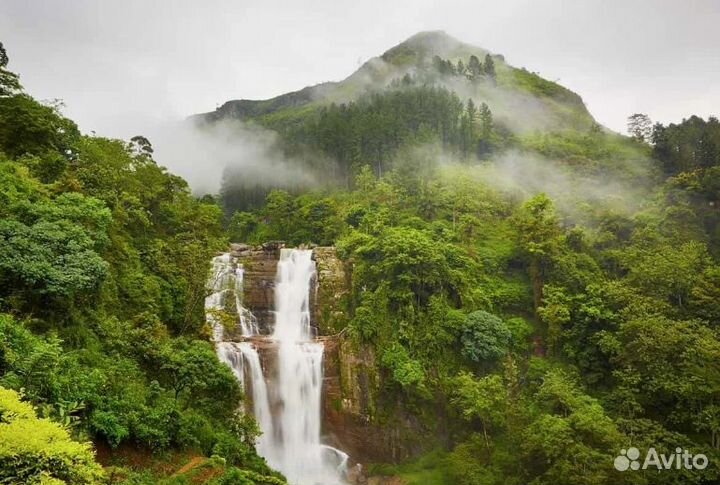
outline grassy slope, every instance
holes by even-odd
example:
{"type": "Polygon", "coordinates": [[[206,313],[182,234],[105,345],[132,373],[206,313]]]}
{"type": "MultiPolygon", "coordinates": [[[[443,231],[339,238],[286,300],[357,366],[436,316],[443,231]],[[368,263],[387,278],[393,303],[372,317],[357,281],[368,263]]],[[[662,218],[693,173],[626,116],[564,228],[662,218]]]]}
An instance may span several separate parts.
{"type": "MultiPolygon", "coordinates": [[[[434,55],[456,62],[462,60],[466,62],[472,54],[483,60],[488,50],[462,43],[442,32],[422,32],[388,50],[381,56],[369,60],[357,71],[342,81],[311,86],[266,100],[241,100],[229,101],[215,111],[196,117],[212,122],[228,119],[255,120],[270,128],[280,128],[288,123],[296,123],[310,115],[320,106],[351,101],[370,91],[384,88],[394,79],[398,79],[407,73],[414,74],[427,74],[432,70],[431,60],[434,55]]],[[[561,128],[588,128],[594,121],[585,107],[580,96],[564,87],[528,71],[510,66],[501,55],[493,55],[497,73],[497,86],[460,86],[459,95],[464,99],[471,97],[479,102],[484,100],[501,116],[520,119],[527,114],[521,111],[524,104],[532,103],[534,110],[540,109],[545,112],[544,116],[561,128]]],[[[459,80],[436,79],[435,83],[444,85],[454,91],[459,80]]]]}

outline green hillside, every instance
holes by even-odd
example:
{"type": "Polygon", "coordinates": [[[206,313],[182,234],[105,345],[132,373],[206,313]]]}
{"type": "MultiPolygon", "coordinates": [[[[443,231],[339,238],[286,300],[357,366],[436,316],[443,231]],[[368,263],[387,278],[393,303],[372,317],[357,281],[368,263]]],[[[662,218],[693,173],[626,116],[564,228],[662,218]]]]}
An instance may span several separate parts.
{"type": "MultiPolygon", "coordinates": [[[[585,172],[608,172],[613,176],[632,179],[648,175],[646,151],[595,123],[578,94],[528,71],[510,66],[503,57],[460,42],[441,32],[424,32],[416,35],[368,62],[343,81],[318,85],[263,101],[229,101],[214,112],[195,116],[192,120],[200,129],[210,132],[222,126],[231,130],[250,126],[263,128],[279,135],[279,147],[291,163],[302,167],[324,185],[351,187],[362,166],[369,165],[378,177],[392,169],[398,154],[413,148],[439,145],[446,157],[469,166],[480,160],[491,160],[508,153],[532,154],[578,167],[585,172]],[[618,163],[629,159],[638,160],[635,164],[618,163]]],[[[228,167],[222,190],[227,216],[239,209],[254,208],[261,204],[273,184],[267,182],[263,188],[253,184],[253,179],[228,167]]],[[[302,188],[278,181],[273,187],[296,192],[302,188]]]]}
{"type": "MultiPolygon", "coordinates": [[[[495,55],[484,49],[463,43],[440,31],[418,33],[380,56],[369,60],[355,72],[342,81],[322,83],[266,100],[236,100],[226,102],[214,112],[195,116],[196,121],[214,122],[233,119],[241,120],[274,119],[290,117],[291,113],[310,112],[309,108],[316,108],[333,103],[339,104],[353,101],[368,93],[382,91],[407,74],[417,75],[421,84],[433,84],[464,92],[463,98],[484,99],[498,116],[511,118],[518,113],[514,110],[525,102],[532,103],[536,109],[541,110],[555,123],[555,127],[587,127],[593,121],[578,95],[556,83],[544,79],[526,70],[513,67],[506,63],[502,55],[495,55]],[[450,62],[456,67],[459,60],[467,66],[472,55],[482,62],[490,54],[495,65],[496,79],[492,82],[469,82],[464,73],[450,73],[436,69],[434,62],[435,56],[450,62]]],[[[528,120],[529,126],[537,120],[528,120]]]]}
{"type": "Polygon", "coordinates": [[[375,381],[367,382],[366,427],[376,429],[407,459],[362,464],[375,483],[438,485],[716,484],[720,476],[720,122],[693,117],[629,138],[597,125],[575,92],[506,63],[503,57],[460,42],[438,31],[414,36],[371,61],[343,81],[319,85],[263,101],[229,101],[218,110],[192,119],[201,130],[251,127],[272,132],[279,152],[317,181],[311,186],[273,180],[273,166],[262,181],[229,166],[220,193],[195,198],[186,182],[156,163],[151,142],[140,135],[127,142],[84,134],[54,106],[41,103],[23,91],[0,44],[0,364],[0,484],[233,484],[280,485],[286,481],[256,454],[257,422],[238,410],[246,398],[229,368],[217,359],[202,310],[211,258],[232,242],[335,246],[346,282],[330,327],[321,330],[364,359],[375,381]],[[618,471],[614,459],[631,446],[673,456],[677,448],[708,457],[707,468],[618,471]]]}

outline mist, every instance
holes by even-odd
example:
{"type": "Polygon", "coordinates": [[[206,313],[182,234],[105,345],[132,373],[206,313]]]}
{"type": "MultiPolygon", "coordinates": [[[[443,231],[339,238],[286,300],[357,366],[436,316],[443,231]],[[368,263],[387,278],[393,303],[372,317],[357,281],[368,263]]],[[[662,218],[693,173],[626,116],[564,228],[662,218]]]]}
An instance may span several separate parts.
{"type": "Polygon", "coordinates": [[[538,155],[519,151],[509,151],[473,168],[472,173],[476,177],[500,190],[512,192],[526,198],[543,192],[553,199],[559,210],[568,218],[587,222],[587,218],[598,205],[617,213],[628,214],[634,213],[642,207],[652,186],[651,181],[652,170],[649,160],[629,160],[624,163],[635,164],[638,176],[630,178],[621,174],[610,172],[596,173],[569,168],[567,164],[538,155]]]}
{"type": "Polygon", "coordinates": [[[250,125],[234,120],[201,125],[189,120],[162,122],[148,128],[146,132],[154,147],[156,161],[187,180],[194,194],[199,195],[218,193],[224,175],[229,174],[246,180],[248,184],[270,187],[288,186],[310,188],[317,186],[317,180],[313,172],[307,169],[300,159],[294,159],[285,155],[278,141],[278,135],[274,132],[255,125],[250,125]]]}

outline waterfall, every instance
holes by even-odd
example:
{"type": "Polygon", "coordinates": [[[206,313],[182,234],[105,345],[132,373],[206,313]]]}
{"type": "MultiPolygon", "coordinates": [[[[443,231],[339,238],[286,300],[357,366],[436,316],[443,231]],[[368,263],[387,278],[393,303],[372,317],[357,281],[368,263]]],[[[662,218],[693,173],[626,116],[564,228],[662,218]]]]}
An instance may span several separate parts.
{"type": "Polygon", "coordinates": [[[259,355],[256,349],[249,342],[241,342],[238,346],[242,355],[247,363],[250,380],[250,386],[248,394],[252,396],[253,404],[253,414],[262,432],[257,442],[256,447],[259,454],[266,457],[271,452],[273,444],[271,439],[274,434],[273,418],[270,408],[270,404],[266,382],[261,365],[259,355]]]}
{"type": "Polygon", "coordinates": [[[347,455],[335,449],[322,445],[320,441],[321,421],[321,407],[324,347],[322,343],[314,341],[310,321],[310,290],[316,267],[310,250],[282,249],[278,264],[275,291],[275,324],[271,338],[277,343],[277,412],[274,431],[266,458],[270,465],[281,471],[292,485],[338,484],[342,482],[339,469],[347,459],[347,455]]]}
{"type": "Polygon", "coordinates": [[[341,450],[322,444],[320,440],[324,344],[314,340],[310,319],[310,291],[315,272],[312,250],[282,249],[277,269],[275,292],[275,323],[272,334],[268,337],[259,336],[253,314],[242,306],[243,269],[228,253],[213,259],[213,276],[208,286],[214,291],[206,300],[207,320],[212,324],[219,358],[230,367],[252,401],[252,410],[262,432],[257,444],[257,451],[270,465],[283,473],[291,485],[342,485],[348,456],[341,450]],[[241,334],[246,340],[238,343],[223,341],[223,328],[214,312],[225,307],[227,295],[231,287],[235,295],[235,307],[241,334]],[[277,350],[274,375],[263,369],[260,357],[253,341],[266,340],[277,350]]]}

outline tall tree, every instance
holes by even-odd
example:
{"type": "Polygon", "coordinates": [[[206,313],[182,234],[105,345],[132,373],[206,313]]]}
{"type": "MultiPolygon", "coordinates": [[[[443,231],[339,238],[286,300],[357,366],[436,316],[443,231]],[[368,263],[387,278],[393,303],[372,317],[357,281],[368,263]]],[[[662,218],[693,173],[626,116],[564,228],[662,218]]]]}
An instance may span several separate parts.
{"type": "Polygon", "coordinates": [[[482,156],[490,152],[492,148],[493,115],[487,104],[482,102],[479,110],[480,126],[480,138],[478,142],[478,154],[482,156]]]}
{"type": "Polygon", "coordinates": [[[494,62],[490,54],[486,54],[483,65],[483,70],[485,75],[489,77],[493,82],[496,80],[496,74],[494,62]]]}
{"type": "Polygon", "coordinates": [[[636,113],[628,117],[627,129],[629,134],[638,141],[643,142],[649,142],[652,135],[652,123],[648,115],[640,113],[636,113]]]}
{"type": "Polygon", "coordinates": [[[6,96],[11,95],[20,90],[21,88],[19,81],[18,75],[7,70],[6,68],[9,62],[9,58],[2,42],[0,42],[0,96],[6,96]]]}
{"type": "Polygon", "coordinates": [[[529,275],[532,283],[535,309],[539,307],[543,299],[543,289],[548,271],[552,260],[558,251],[561,235],[559,223],[552,201],[544,194],[539,194],[525,203],[515,217],[515,224],[518,231],[520,248],[528,264],[529,275]]]}
{"type": "Polygon", "coordinates": [[[483,70],[482,65],[479,60],[475,55],[471,55],[469,59],[468,68],[469,77],[472,79],[477,79],[481,74],[482,76],[483,70]]]}

